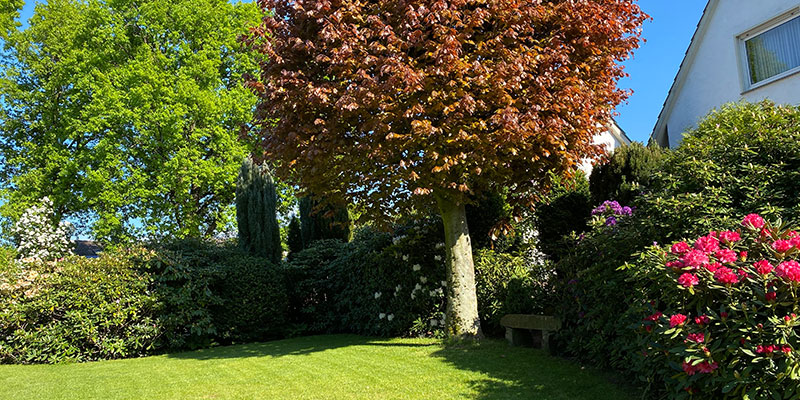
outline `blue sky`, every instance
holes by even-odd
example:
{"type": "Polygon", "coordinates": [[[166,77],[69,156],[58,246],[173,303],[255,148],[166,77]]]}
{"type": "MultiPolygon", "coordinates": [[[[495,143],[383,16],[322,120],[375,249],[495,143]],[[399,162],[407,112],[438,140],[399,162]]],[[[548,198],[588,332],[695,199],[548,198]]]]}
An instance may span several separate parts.
{"type": "MultiPolygon", "coordinates": [[[[647,41],[634,53],[634,57],[624,64],[630,76],[620,82],[620,87],[632,89],[634,93],[627,102],[619,107],[617,121],[631,139],[646,142],[653,128],[664,101],[706,4],[706,0],[640,0],[639,5],[654,19],[644,24],[643,36],[647,41]]],[[[21,20],[26,21],[33,13],[34,1],[26,1],[21,20]]]]}

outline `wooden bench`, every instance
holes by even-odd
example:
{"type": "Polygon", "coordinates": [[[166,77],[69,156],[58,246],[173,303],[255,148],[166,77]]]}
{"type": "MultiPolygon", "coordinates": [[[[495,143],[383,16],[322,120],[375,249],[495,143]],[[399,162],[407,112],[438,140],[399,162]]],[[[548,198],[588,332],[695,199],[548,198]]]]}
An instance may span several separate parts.
{"type": "Polygon", "coordinates": [[[551,351],[549,340],[551,332],[558,331],[561,327],[561,321],[557,318],[550,316],[533,315],[523,314],[512,314],[504,316],[501,320],[501,325],[506,328],[506,338],[511,346],[529,346],[538,347],[547,352],[551,351]]]}

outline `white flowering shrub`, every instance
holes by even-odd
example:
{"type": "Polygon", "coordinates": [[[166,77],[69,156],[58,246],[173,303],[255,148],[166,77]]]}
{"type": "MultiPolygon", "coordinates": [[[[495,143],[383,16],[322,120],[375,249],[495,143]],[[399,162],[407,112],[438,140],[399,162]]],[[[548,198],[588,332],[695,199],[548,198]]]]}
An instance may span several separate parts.
{"type": "Polygon", "coordinates": [[[69,237],[74,233],[74,227],[69,222],[61,221],[55,221],[55,215],[52,201],[45,196],[39,205],[29,208],[12,227],[11,233],[17,242],[17,257],[24,261],[48,261],[57,259],[70,254],[72,244],[69,237]]]}

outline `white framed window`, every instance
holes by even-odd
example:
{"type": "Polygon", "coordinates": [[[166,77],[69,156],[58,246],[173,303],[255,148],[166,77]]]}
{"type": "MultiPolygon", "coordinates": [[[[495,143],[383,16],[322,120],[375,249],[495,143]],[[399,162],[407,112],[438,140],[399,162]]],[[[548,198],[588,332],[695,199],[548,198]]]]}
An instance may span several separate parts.
{"type": "Polygon", "coordinates": [[[745,90],[751,89],[769,83],[800,71],[800,9],[795,9],[769,22],[738,36],[745,90]]]}

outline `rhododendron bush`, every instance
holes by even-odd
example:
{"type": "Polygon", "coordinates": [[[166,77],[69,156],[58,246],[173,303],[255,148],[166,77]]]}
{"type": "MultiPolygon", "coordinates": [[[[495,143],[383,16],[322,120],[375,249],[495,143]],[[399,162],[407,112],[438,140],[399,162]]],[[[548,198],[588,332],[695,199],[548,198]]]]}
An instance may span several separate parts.
{"type": "Polygon", "coordinates": [[[798,398],[800,394],[800,302],[798,298],[800,287],[800,233],[779,221],[770,224],[757,214],[750,214],[743,219],[738,230],[713,231],[692,241],[681,241],[665,247],[655,245],[643,254],[636,274],[641,278],[649,310],[644,314],[639,325],[642,362],[641,371],[654,371],[651,382],[664,382],[675,398],[798,398]]]}

